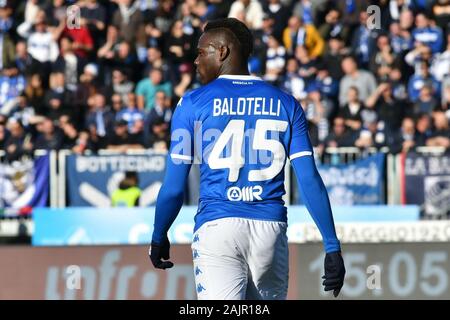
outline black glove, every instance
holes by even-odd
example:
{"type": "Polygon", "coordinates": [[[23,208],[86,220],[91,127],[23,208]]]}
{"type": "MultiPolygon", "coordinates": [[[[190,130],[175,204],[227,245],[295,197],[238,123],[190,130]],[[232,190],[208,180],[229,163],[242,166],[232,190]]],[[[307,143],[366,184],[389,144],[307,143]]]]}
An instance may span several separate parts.
{"type": "Polygon", "coordinates": [[[340,250],[336,252],[326,253],[324,264],[325,274],[322,278],[324,280],[322,284],[325,286],[324,290],[327,291],[333,290],[334,297],[337,297],[344,283],[345,271],[346,273],[343,259],[340,250]]]}
{"type": "Polygon", "coordinates": [[[154,242],[151,243],[151,246],[149,252],[149,256],[151,261],[155,268],[164,269],[173,267],[174,264],[170,261],[162,261],[162,259],[167,260],[170,258],[169,252],[170,248],[170,243],[169,241],[166,237],[161,244],[158,244],[154,242]]]}

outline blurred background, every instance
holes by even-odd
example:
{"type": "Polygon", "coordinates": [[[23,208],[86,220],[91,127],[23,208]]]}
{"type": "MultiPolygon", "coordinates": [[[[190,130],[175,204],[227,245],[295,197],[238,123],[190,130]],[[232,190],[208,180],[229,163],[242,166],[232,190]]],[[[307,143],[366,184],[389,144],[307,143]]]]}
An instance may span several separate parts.
{"type": "MultiPolygon", "coordinates": [[[[0,1],[0,269],[0,299],[196,299],[190,247],[199,183],[198,166],[193,166],[186,189],[185,205],[169,233],[175,267],[165,272],[154,270],[146,256],[153,228],[154,205],[164,174],[171,118],[179,98],[187,91],[199,86],[193,63],[198,39],[207,20],[230,16],[244,21],[254,34],[255,48],[248,65],[251,73],[294,95],[305,110],[319,170],[328,189],[347,268],[347,279],[340,299],[450,299],[450,65],[450,0],[184,0],[90,0],[74,1],[54,0],[0,1]]],[[[320,284],[323,271],[323,255],[320,235],[298,196],[295,178],[287,163],[285,202],[289,209],[290,273],[289,299],[328,299],[320,284]]]]}

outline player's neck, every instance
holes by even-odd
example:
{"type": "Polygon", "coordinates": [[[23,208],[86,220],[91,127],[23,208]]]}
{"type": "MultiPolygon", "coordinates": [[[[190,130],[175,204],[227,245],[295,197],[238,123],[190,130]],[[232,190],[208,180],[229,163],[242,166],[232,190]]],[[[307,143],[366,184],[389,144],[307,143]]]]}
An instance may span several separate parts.
{"type": "Polygon", "coordinates": [[[218,76],[223,75],[249,75],[249,72],[247,66],[238,66],[240,67],[235,66],[231,66],[227,65],[229,66],[223,66],[220,71],[218,75],[218,76]]]}

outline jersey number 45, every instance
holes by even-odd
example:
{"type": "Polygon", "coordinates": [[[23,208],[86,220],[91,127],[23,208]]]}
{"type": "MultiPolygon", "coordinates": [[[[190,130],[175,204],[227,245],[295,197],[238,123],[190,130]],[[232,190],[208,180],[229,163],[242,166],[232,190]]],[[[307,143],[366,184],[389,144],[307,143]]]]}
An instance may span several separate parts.
{"type": "MultiPolygon", "coordinates": [[[[210,153],[208,160],[209,167],[212,169],[229,169],[228,182],[234,182],[238,181],[240,169],[245,165],[245,159],[242,155],[242,149],[244,138],[245,120],[231,120],[226,127],[218,139],[210,153]],[[230,156],[226,157],[221,156],[231,138],[231,149],[230,156]]],[[[248,173],[248,181],[264,181],[272,179],[278,175],[283,168],[286,156],[285,149],[279,140],[265,138],[268,131],[277,132],[285,132],[288,126],[288,122],[284,121],[267,119],[257,119],[255,127],[252,148],[256,151],[269,151],[273,154],[272,162],[269,167],[257,170],[250,170],[248,173]]]]}

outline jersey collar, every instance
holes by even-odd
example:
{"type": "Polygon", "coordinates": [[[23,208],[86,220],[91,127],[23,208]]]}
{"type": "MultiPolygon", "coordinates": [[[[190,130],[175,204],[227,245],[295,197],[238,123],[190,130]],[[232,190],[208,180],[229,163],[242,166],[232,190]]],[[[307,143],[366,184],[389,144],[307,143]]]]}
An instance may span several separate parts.
{"type": "Polygon", "coordinates": [[[228,75],[221,75],[217,78],[222,79],[240,80],[257,80],[261,81],[262,80],[260,77],[249,75],[230,75],[226,74],[228,75]]]}

